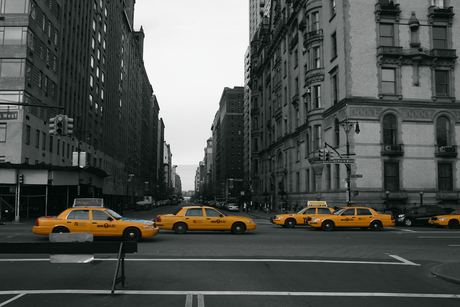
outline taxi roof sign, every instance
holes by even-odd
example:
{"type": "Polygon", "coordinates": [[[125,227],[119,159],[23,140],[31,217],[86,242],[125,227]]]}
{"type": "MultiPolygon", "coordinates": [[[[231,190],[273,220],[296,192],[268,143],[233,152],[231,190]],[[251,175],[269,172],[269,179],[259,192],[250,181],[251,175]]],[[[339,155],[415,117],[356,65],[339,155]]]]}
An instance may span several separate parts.
{"type": "Polygon", "coordinates": [[[308,201],[307,204],[307,206],[321,206],[326,207],[328,206],[326,201],[308,201]]]}
{"type": "Polygon", "coordinates": [[[73,207],[104,207],[103,199],[101,198],[78,198],[74,199],[73,207]]]}

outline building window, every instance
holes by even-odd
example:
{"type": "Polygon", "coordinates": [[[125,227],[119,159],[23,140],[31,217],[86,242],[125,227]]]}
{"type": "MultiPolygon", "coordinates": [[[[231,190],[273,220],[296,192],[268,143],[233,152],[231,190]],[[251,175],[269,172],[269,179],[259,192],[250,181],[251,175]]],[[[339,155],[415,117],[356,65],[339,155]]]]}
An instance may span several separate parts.
{"type": "Polygon", "coordinates": [[[334,132],[335,138],[334,137],[335,144],[334,142],[335,147],[339,147],[340,145],[340,124],[338,119],[336,117],[334,124],[334,132]]]}
{"type": "Polygon", "coordinates": [[[0,123],[0,142],[6,142],[6,140],[7,124],[5,123],[0,123]]]}
{"type": "Polygon", "coordinates": [[[26,45],[27,41],[27,28],[25,27],[0,27],[0,45],[26,45]]]}
{"type": "Polygon", "coordinates": [[[431,0],[431,5],[439,8],[444,8],[444,0],[431,0]]]}
{"type": "Polygon", "coordinates": [[[435,92],[436,96],[449,96],[449,72],[446,70],[435,70],[435,92]]]}
{"type": "Polygon", "coordinates": [[[336,13],[336,0],[330,0],[331,16],[332,18],[336,13]]]}
{"type": "Polygon", "coordinates": [[[40,131],[38,130],[36,130],[35,137],[35,147],[38,148],[39,148],[40,140],[40,131]]]}
{"type": "Polygon", "coordinates": [[[57,148],[56,146],[57,150],[56,154],[59,155],[60,153],[60,139],[57,139],[57,148]]]}
{"type": "Polygon", "coordinates": [[[386,161],[388,162],[384,162],[384,190],[389,191],[398,191],[400,190],[399,185],[399,162],[392,162],[386,161]]]}
{"type": "Polygon", "coordinates": [[[453,176],[452,163],[446,162],[439,162],[438,165],[438,189],[441,191],[453,191],[453,176]]]}
{"type": "Polygon", "coordinates": [[[305,158],[307,159],[309,157],[310,149],[310,138],[308,134],[306,134],[305,143],[305,158]]]}
{"type": "Polygon", "coordinates": [[[300,192],[300,173],[298,172],[296,172],[296,192],[300,192]]]}
{"type": "Polygon", "coordinates": [[[338,53],[337,46],[337,34],[335,31],[331,36],[331,62],[336,56],[337,58],[338,53]]]}
{"type": "Polygon", "coordinates": [[[433,44],[433,49],[447,49],[447,27],[445,26],[433,26],[432,30],[433,44]]]}
{"type": "Polygon", "coordinates": [[[331,164],[327,164],[326,167],[326,190],[331,190],[332,179],[331,168],[331,164]]]}
{"type": "Polygon", "coordinates": [[[395,115],[391,114],[388,114],[384,116],[383,121],[383,141],[384,145],[397,145],[397,119],[395,115]]]}
{"type": "Polygon", "coordinates": [[[336,164],[334,165],[335,169],[335,189],[339,189],[340,187],[340,164],[336,164]]]}
{"type": "Polygon", "coordinates": [[[381,78],[382,92],[384,94],[396,94],[396,69],[392,68],[382,68],[381,70],[382,80],[381,78]]]}
{"type": "Polygon", "coordinates": [[[44,131],[42,134],[42,150],[46,150],[46,134],[44,131]]]}
{"type": "Polygon", "coordinates": [[[436,124],[436,141],[438,146],[446,146],[451,144],[451,127],[450,120],[445,116],[441,116],[437,119],[436,124]]]}
{"type": "Polygon", "coordinates": [[[306,169],[305,182],[305,191],[308,192],[310,191],[310,170],[308,169],[306,169]]]}
{"type": "Polygon", "coordinates": [[[0,59],[0,77],[22,77],[24,76],[25,68],[25,60],[23,59],[0,59]]]}
{"type": "Polygon", "coordinates": [[[332,100],[334,105],[338,103],[338,83],[338,74],[336,73],[331,77],[332,95],[332,100]]]}
{"type": "Polygon", "coordinates": [[[313,48],[313,61],[312,65],[313,69],[321,68],[321,60],[320,47],[317,47],[313,48]]]}
{"type": "Polygon", "coordinates": [[[317,150],[321,148],[322,144],[322,132],[321,127],[320,125],[316,125],[315,127],[314,125],[314,137],[313,150],[317,150]]]}
{"type": "Polygon", "coordinates": [[[311,24],[310,31],[315,31],[319,30],[319,12],[313,12],[311,15],[311,24]]]}
{"type": "Polygon", "coordinates": [[[313,87],[313,102],[314,106],[313,108],[317,109],[322,107],[321,100],[321,85],[316,85],[314,86],[313,87]]]}
{"type": "Polygon", "coordinates": [[[15,13],[19,14],[28,13],[29,7],[29,0],[2,0],[4,1],[0,1],[0,13],[3,14],[15,13]]]}
{"type": "Polygon", "coordinates": [[[380,23],[379,26],[380,42],[380,46],[395,46],[394,31],[394,24],[388,23],[380,23]]]}
{"type": "Polygon", "coordinates": [[[25,143],[26,145],[30,145],[31,131],[31,127],[28,125],[26,125],[25,139],[25,143]]]}

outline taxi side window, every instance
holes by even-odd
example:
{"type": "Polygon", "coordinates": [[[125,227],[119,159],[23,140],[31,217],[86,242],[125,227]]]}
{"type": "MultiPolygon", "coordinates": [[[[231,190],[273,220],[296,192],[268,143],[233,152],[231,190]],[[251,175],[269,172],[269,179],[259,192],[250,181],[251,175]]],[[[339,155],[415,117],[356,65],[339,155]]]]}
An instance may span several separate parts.
{"type": "Polygon", "coordinates": [[[92,211],[93,216],[93,220],[105,221],[110,220],[111,220],[111,218],[108,214],[103,211],[95,210],[92,211]]]}
{"type": "Polygon", "coordinates": [[[220,217],[221,214],[217,211],[213,209],[207,209],[206,207],[205,212],[206,210],[206,215],[210,217],[220,217]]]}
{"type": "Polygon", "coordinates": [[[342,216],[350,216],[355,215],[355,209],[349,209],[345,210],[342,214],[342,216]]]}
{"type": "Polygon", "coordinates": [[[80,220],[89,220],[89,210],[73,210],[72,213],[71,211],[67,217],[67,219],[80,220]]]}
{"type": "Polygon", "coordinates": [[[357,215],[372,215],[372,212],[368,209],[357,209],[357,215]]]}
{"type": "Polygon", "coordinates": [[[318,214],[329,214],[331,213],[330,209],[324,208],[318,208],[318,214]]]}
{"type": "Polygon", "coordinates": [[[203,210],[200,208],[196,209],[188,209],[185,215],[186,216],[203,216],[203,210]]]}
{"type": "Polygon", "coordinates": [[[316,208],[311,208],[307,209],[304,213],[305,214],[315,214],[316,212],[316,208]]]}

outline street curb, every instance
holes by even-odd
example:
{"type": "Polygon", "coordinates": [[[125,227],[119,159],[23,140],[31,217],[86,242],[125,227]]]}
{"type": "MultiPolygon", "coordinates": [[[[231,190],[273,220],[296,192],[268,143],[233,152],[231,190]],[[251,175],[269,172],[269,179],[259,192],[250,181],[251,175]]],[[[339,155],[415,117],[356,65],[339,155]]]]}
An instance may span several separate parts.
{"type": "Polygon", "coordinates": [[[430,270],[434,277],[447,281],[458,284],[460,284],[460,279],[454,277],[448,276],[444,274],[437,272],[438,268],[446,264],[441,264],[434,267],[430,270]]]}

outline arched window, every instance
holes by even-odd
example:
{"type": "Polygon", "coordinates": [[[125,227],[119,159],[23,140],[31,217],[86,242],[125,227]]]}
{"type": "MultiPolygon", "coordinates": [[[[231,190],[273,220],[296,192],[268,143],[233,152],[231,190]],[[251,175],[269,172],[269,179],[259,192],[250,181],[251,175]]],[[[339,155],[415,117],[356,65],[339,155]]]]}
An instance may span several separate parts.
{"type": "Polygon", "coordinates": [[[383,121],[383,143],[386,145],[398,145],[397,142],[398,142],[397,137],[397,119],[395,115],[392,114],[388,114],[384,116],[383,121]]]}
{"type": "Polygon", "coordinates": [[[443,146],[450,145],[451,140],[451,136],[450,121],[446,116],[441,116],[437,119],[436,124],[436,137],[437,145],[441,145],[443,146]]]}
{"type": "Polygon", "coordinates": [[[282,168],[283,166],[283,156],[281,152],[279,152],[277,157],[276,166],[278,168],[282,168]]]}
{"type": "Polygon", "coordinates": [[[339,121],[336,117],[335,122],[334,132],[335,134],[335,145],[337,148],[340,144],[340,126],[339,121]]]}

